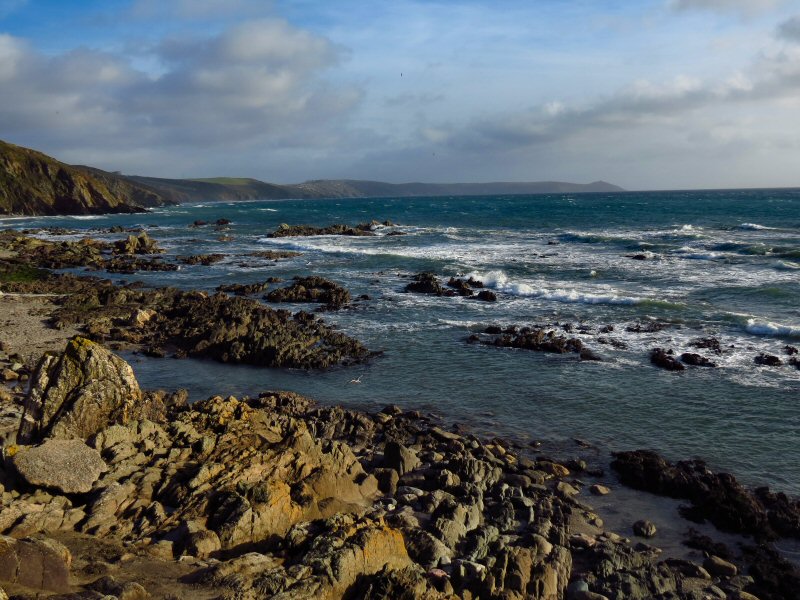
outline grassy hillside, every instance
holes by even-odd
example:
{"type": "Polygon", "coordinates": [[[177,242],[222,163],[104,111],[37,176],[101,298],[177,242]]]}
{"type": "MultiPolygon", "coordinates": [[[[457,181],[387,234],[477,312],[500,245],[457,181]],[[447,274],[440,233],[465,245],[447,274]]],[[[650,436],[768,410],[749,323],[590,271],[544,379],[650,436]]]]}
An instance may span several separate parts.
{"type": "Polygon", "coordinates": [[[307,198],[312,196],[302,190],[292,189],[292,186],[281,186],[260,181],[255,179],[222,177],[202,179],[170,179],[136,176],[128,176],[128,180],[156,189],[162,195],[176,202],[203,201],[229,201],[263,199],[307,198]]]}
{"type": "Polygon", "coordinates": [[[149,190],[128,182],[113,174],[86,167],[78,167],[67,165],[37,151],[0,141],[0,214],[41,215],[67,215],[140,212],[147,206],[163,204],[163,200],[155,190],[149,190]]]}

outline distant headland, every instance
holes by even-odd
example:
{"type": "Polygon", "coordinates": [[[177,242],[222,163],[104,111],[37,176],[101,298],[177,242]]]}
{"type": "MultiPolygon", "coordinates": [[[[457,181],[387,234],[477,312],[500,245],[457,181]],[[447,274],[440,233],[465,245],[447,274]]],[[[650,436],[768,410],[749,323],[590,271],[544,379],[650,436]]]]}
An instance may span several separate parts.
{"type": "Polygon", "coordinates": [[[87,166],[66,164],[37,151],[0,141],[0,214],[40,215],[121,213],[140,212],[150,207],[201,201],[228,201],[266,199],[307,199],[385,197],[495,195],[604,192],[620,192],[624,189],[601,180],[586,184],[553,181],[466,183],[410,183],[396,184],[377,181],[351,180],[313,180],[298,184],[279,185],[248,178],[228,178],[174,179],[124,175],[87,166]]]}

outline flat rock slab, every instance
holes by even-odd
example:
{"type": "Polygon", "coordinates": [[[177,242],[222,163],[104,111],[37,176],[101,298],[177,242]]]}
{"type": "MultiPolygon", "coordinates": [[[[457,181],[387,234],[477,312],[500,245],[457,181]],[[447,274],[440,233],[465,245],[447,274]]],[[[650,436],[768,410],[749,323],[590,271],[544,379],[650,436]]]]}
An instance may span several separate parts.
{"type": "Polygon", "coordinates": [[[5,536],[0,536],[0,582],[17,584],[36,590],[45,590],[59,592],[69,591],[69,576],[72,557],[68,549],[60,543],[52,539],[40,537],[19,540],[5,536]]]}
{"type": "Polygon", "coordinates": [[[51,439],[36,447],[21,449],[13,458],[14,465],[19,474],[30,484],[37,487],[54,488],[66,494],[89,492],[102,473],[107,470],[107,466],[98,452],[80,440],[59,440],[51,439]]]}

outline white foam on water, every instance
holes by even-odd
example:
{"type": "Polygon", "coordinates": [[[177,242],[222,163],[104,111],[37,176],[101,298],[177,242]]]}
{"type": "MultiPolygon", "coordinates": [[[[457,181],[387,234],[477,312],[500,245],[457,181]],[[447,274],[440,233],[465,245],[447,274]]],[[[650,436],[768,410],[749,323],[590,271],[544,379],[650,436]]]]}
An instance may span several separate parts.
{"type": "Polygon", "coordinates": [[[566,303],[635,305],[642,302],[646,299],[640,297],[626,296],[606,286],[602,288],[602,294],[595,291],[580,291],[573,289],[540,287],[529,283],[511,281],[503,271],[491,271],[487,273],[472,272],[466,275],[482,282],[487,286],[501,292],[516,296],[531,297],[566,303]]]}
{"type": "Polygon", "coordinates": [[[800,270],[800,263],[797,263],[789,261],[779,261],[774,268],[778,270],[791,271],[800,270]]]}
{"type": "Polygon", "coordinates": [[[708,261],[719,260],[726,257],[725,253],[706,251],[688,246],[684,246],[672,252],[684,259],[695,260],[710,260],[708,261]]]}
{"type": "Polygon", "coordinates": [[[740,225],[739,224],[738,229],[749,231],[770,230],[776,229],[775,228],[762,225],[755,223],[744,223],[740,225]]]}
{"type": "Polygon", "coordinates": [[[749,318],[745,327],[746,331],[754,335],[765,336],[790,337],[800,337],[800,326],[794,325],[788,325],[767,321],[763,321],[753,318],[749,318]]]}
{"type": "Polygon", "coordinates": [[[444,325],[451,327],[457,327],[470,328],[482,325],[480,321],[466,320],[436,319],[438,323],[444,325]]]}

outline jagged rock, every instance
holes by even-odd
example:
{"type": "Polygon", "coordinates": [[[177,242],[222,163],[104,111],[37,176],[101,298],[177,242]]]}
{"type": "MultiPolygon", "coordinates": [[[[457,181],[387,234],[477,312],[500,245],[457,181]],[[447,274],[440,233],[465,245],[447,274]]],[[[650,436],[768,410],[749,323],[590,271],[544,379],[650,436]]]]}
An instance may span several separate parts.
{"type": "Polygon", "coordinates": [[[451,289],[445,289],[441,284],[433,273],[427,272],[415,274],[412,282],[406,285],[405,290],[407,292],[429,294],[440,296],[455,296],[456,292],[451,289]]]}
{"type": "Polygon", "coordinates": [[[388,468],[395,470],[400,477],[409,472],[414,470],[420,463],[419,459],[413,451],[396,442],[388,442],[385,447],[384,452],[384,465],[388,468]]]}
{"type": "Polygon", "coordinates": [[[770,354],[762,353],[754,358],[754,362],[759,365],[768,366],[783,366],[783,361],[778,357],[770,354]]]}
{"type": "Polygon", "coordinates": [[[127,363],[104,348],[84,338],[76,337],[69,341],[64,352],[59,355],[44,355],[32,378],[31,387],[24,404],[25,410],[18,434],[19,443],[27,444],[46,438],[76,438],[85,439],[113,423],[125,423],[132,419],[160,415],[164,408],[154,397],[143,397],[131,368],[127,363]]]}
{"type": "Polygon", "coordinates": [[[548,556],[540,556],[535,548],[512,546],[500,550],[492,567],[487,572],[486,577],[481,586],[492,597],[500,597],[512,599],[534,598],[549,599],[563,598],[565,593],[572,567],[572,557],[567,549],[556,545],[548,556]]]}
{"type": "Polygon", "coordinates": [[[683,363],[694,366],[707,367],[716,367],[716,363],[701,355],[696,353],[683,353],[680,358],[683,363]]]}
{"type": "Polygon", "coordinates": [[[452,600],[453,596],[449,594],[453,587],[445,580],[440,584],[441,590],[436,588],[431,572],[427,573],[417,565],[413,565],[400,569],[393,569],[386,567],[371,577],[364,577],[352,592],[352,597],[361,600],[415,600],[419,599],[432,600],[452,600]]]}
{"type": "Polygon", "coordinates": [[[265,299],[270,302],[318,302],[324,304],[329,308],[337,309],[350,303],[351,297],[347,290],[333,282],[318,276],[295,278],[294,282],[288,287],[275,289],[266,295],[265,299]]]}
{"type": "Polygon", "coordinates": [[[359,236],[373,236],[372,228],[377,222],[373,221],[373,223],[362,223],[353,227],[341,224],[336,224],[325,227],[318,227],[306,225],[290,225],[283,223],[278,228],[266,237],[273,238],[326,235],[359,236]]]}
{"type": "Polygon", "coordinates": [[[681,371],[685,370],[684,365],[675,358],[672,350],[664,350],[660,348],[656,348],[651,351],[650,359],[651,363],[666,370],[673,371],[681,371]]]}
{"type": "Polygon", "coordinates": [[[37,487],[52,488],[67,494],[88,492],[103,472],[107,471],[107,466],[98,452],[88,446],[82,440],[71,440],[49,439],[39,446],[30,448],[22,448],[14,454],[12,461],[16,470],[29,484],[37,487]]]}
{"type": "Polygon", "coordinates": [[[125,239],[117,241],[113,245],[114,252],[117,254],[154,254],[163,252],[156,242],[146,232],[142,232],[138,236],[130,235],[125,239]]]}
{"type": "Polygon", "coordinates": [[[497,302],[497,297],[496,293],[490,290],[482,290],[474,297],[478,300],[488,302],[497,302]]]}
{"type": "Polygon", "coordinates": [[[205,528],[201,522],[195,521],[190,521],[182,523],[181,530],[182,543],[184,551],[190,555],[200,558],[207,558],[218,552],[221,548],[221,541],[216,533],[205,528]]]}
{"type": "MultiPolygon", "coordinates": [[[[480,340],[483,345],[505,348],[513,348],[562,354],[571,352],[580,353],[583,348],[581,340],[577,338],[569,338],[559,335],[553,330],[548,330],[544,328],[535,328],[525,327],[518,330],[514,327],[501,332],[501,334],[487,340],[480,340]]],[[[489,327],[486,332],[494,332],[498,329],[489,327]]]]}
{"type": "Polygon", "coordinates": [[[301,568],[280,564],[272,558],[253,553],[210,567],[202,576],[204,581],[232,588],[243,598],[271,598],[275,600],[304,599],[339,599],[358,582],[369,576],[386,570],[403,569],[411,565],[400,532],[390,528],[380,522],[365,518],[358,519],[350,515],[340,514],[327,519],[308,524],[309,530],[300,536],[287,536],[289,551],[295,557],[294,564],[301,568]]]}
{"type": "Polygon", "coordinates": [[[114,327],[96,337],[113,339],[162,350],[176,350],[184,356],[206,357],[228,363],[243,363],[269,367],[322,368],[366,360],[371,353],[359,342],[333,329],[309,313],[299,312],[294,315],[284,310],[274,310],[253,299],[233,297],[220,293],[209,296],[203,292],[185,292],[170,288],[147,290],[101,286],[65,298],[53,321],[56,326],[77,323],[90,323],[124,314],[127,321],[134,308],[155,310],[158,316],[135,330],[114,327]]]}
{"type": "Polygon", "coordinates": [[[723,530],[749,534],[762,538],[770,539],[780,535],[800,537],[800,502],[790,499],[784,495],[771,493],[768,488],[759,488],[751,492],[738,483],[734,477],[726,473],[716,474],[709,470],[702,460],[681,461],[673,465],[652,451],[617,452],[611,466],[619,473],[622,483],[635,488],[666,496],[692,500],[692,506],[681,510],[685,515],[693,519],[707,519],[723,530]]]}

